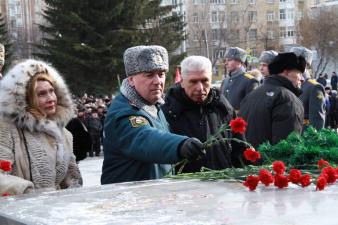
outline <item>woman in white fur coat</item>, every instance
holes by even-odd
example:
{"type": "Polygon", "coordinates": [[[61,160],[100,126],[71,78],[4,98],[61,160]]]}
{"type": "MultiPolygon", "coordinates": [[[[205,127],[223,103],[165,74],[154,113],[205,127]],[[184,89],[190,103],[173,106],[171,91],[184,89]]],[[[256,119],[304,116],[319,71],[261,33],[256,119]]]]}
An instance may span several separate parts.
{"type": "Polygon", "coordinates": [[[8,174],[0,173],[0,194],[7,193],[14,195],[18,194],[78,187],[82,186],[82,178],[73,153],[72,134],[66,130],[65,126],[72,117],[74,112],[71,97],[65,82],[55,69],[41,61],[31,60],[26,60],[13,67],[4,77],[0,83],[0,160],[6,160],[12,162],[12,171],[8,174]]]}

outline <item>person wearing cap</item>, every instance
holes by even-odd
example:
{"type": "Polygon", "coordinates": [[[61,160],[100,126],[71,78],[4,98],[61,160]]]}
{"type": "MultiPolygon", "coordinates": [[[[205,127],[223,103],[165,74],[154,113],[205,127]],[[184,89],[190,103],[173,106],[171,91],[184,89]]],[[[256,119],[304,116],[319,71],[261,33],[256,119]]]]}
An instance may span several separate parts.
{"type": "Polygon", "coordinates": [[[5,62],[5,49],[4,45],[0,43],[0,81],[2,78],[2,74],[1,72],[5,62]]]}
{"type": "MultiPolygon", "coordinates": [[[[201,56],[190,56],[181,61],[181,82],[170,88],[166,95],[165,102],[162,108],[170,127],[170,131],[177,134],[186,135],[190,137],[195,137],[204,142],[205,142],[210,135],[215,135],[222,124],[229,124],[230,120],[235,119],[235,112],[230,104],[223,95],[221,95],[219,90],[215,88],[211,88],[212,70],[212,63],[208,58],[201,56]]],[[[246,146],[237,142],[225,141],[223,140],[206,149],[206,156],[188,163],[184,167],[182,172],[187,173],[200,171],[202,167],[218,170],[228,168],[234,166],[241,166],[242,154],[246,146]]],[[[229,131],[225,131],[218,134],[224,138],[231,138],[244,139],[243,135],[235,134],[229,131]]]]}
{"type": "Polygon", "coordinates": [[[304,119],[303,126],[304,124],[303,130],[305,130],[308,126],[312,126],[318,130],[324,128],[326,115],[325,110],[325,91],[323,86],[314,79],[311,78],[310,71],[311,66],[312,62],[312,51],[302,46],[294,47],[289,51],[294,53],[298,56],[303,56],[306,61],[306,68],[304,74],[303,72],[304,81],[302,85],[302,93],[299,97],[303,104],[304,110],[304,119]]]}
{"type": "MultiPolygon", "coordinates": [[[[269,75],[268,64],[270,64],[272,61],[278,54],[277,52],[272,50],[267,50],[269,51],[264,51],[262,52],[260,57],[259,60],[260,65],[259,68],[264,78],[269,75]]],[[[264,80],[263,78],[262,81],[264,80]]]]}
{"type": "Polygon", "coordinates": [[[240,48],[236,47],[230,47],[227,51],[225,57],[226,60],[225,65],[229,75],[223,81],[220,89],[222,94],[224,95],[236,111],[238,111],[242,100],[245,96],[253,90],[258,87],[259,83],[251,74],[245,73],[245,69],[244,64],[246,60],[247,55],[246,51],[240,48]]]}
{"type": "Polygon", "coordinates": [[[248,122],[246,134],[247,141],[255,147],[257,147],[264,142],[268,141],[272,144],[275,144],[281,140],[286,138],[293,131],[301,133],[302,129],[304,114],[302,103],[298,97],[301,93],[301,84],[303,81],[302,73],[304,72],[306,63],[304,58],[293,53],[279,53],[268,66],[271,75],[267,76],[266,79],[262,85],[248,95],[241,103],[239,115],[243,117],[248,122]]]}
{"type": "Polygon", "coordinates": [[[168,128],[166,119],[159,106],[165,102],[162,98],[165,82],[165,74],[168,70],[168,54],[166,49],[160,46],[137,46],[129,48],[124,52],[124,61],[127,78],[123,80],[119,94],[110,105],[106,118],[104,128],[104,139],[103,144],[104,158],[102,170],[101,183],[104,184],[161,178],[170,171],[171,167],[169,164],[177,163],[183,159],[193,160],[204,156],[203,145],[198,139],[170,133],[168,128]]]}

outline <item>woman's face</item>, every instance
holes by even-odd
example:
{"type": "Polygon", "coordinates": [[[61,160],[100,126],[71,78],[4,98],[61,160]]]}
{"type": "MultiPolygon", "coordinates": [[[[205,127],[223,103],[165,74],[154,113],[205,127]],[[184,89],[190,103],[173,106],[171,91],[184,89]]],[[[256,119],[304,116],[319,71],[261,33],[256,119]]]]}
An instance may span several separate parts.
{"type": "Polygon", "coordinates": [[[56,95],[54,91],[54,88],[49,81],[38,81],[37,83],[36,90],[38,107],[40,111],[48,117],[54,115],[56,112],[57,99],[56,95]]]}

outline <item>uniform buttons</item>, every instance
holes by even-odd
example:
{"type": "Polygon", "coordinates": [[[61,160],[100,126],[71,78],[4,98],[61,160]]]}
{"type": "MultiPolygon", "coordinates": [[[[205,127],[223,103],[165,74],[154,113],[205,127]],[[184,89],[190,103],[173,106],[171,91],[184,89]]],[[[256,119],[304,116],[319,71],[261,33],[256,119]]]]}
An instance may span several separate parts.
{"type": "Polygon", "coordinates": [[[226,91],[227,92],[229,92],[228,88],[226,91]]]}
{"type": "Polygon", "coordinates": [[[167,112],[170,114],[173,112],[170,110],[167,112]]]}
{"type": "Polygon", "coordinates": [[[231,78],[229,81],[230,82],[232,82],[231,78]]]}
{"type": "Polygon", "coordinates": [[[176,118],[176,115],[173,115],[174,118],[176,118]]]}

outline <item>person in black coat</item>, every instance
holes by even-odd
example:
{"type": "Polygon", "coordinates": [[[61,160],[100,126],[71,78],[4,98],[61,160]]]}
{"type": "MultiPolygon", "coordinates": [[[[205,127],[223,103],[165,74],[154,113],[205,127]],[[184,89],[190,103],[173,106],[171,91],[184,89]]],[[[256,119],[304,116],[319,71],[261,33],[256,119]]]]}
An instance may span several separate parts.
{"type": "MultiPolygon", "coordinates": [[[[235,117],[234,111],[228,100],[215,89],[211,89],[212,66],[210,60],[202,56],[190,56],[183,60],[181,64],[182,75],[182,79],[181,83],[174,86],[166,93],[165,104],[161,107],[169,124],[170,131],[176,134],[185,135],[189,137],[194,137],[203,142],[207,141],[207,137],[215,134],[219,127],[223,124],[229,124],[229,121],[235,117]]],[[[206,156],[188,163],[184,167],[182,172],[199,172],[202,166],[212,169],[222,169],[234,166],[241,166],[239,158],[242,158],[242,152],[244,151],[245,145],[229,141],[221,141],[206,149],[206,156]]],[[[225,131],[220,133],[223,138],[235,137],[243,140],[243,136],[239,135],[235,136],[229,131],[225,131]]]]}
{"type": "Polygon", "coordinates": [[[240,114],[248,123],[246,134],[247,140],[255,147],[257,147],[264,142],[268,141],[272,144],[276,144],[281,140],[286,138],[291,132],[295,131],[301,133],[302,131],[304,115],[304,111],[302,103],[297,96],[301,95],[301,85],[304,80],[302,73],[304,72],[306,63],[304,58],[301,56],[297,56],[293,53],[280,53],[268,66],[271,75],[267,77],[265,83],[248,95],[242,102],[240,109],[240,114]]]}
{"type": "MultiPolygon", "coordinates": [[[[66,127],[66,129],[70,131],[72,133],[73,137],[73,151],[76,158],[76,162],[79,163],[79,161],[84,159],[87,157],[87,153],[91,150],[92,146],[92,142],[91,137],[85,125],[78,116],[77,116],[72,119],[69,122],[66,127]]],[[[86,109],[79,109],[78,114],[82,115],[85,110],[86,109]]]]}

